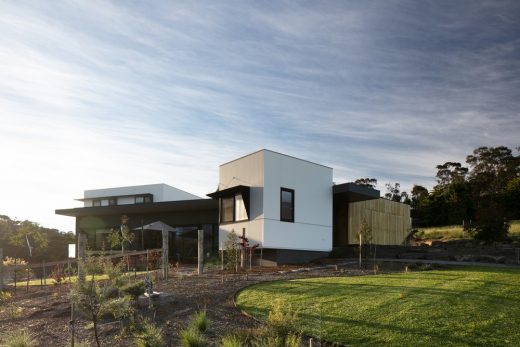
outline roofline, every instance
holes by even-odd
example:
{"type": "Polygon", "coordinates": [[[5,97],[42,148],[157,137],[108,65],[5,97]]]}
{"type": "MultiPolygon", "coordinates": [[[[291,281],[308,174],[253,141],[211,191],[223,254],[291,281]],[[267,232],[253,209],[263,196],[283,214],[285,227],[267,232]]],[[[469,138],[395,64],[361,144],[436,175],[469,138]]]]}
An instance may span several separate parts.
{"type": "Polygon", "coordinates": [[[144,187],[148,186],[152,186],[165,185],[174,188],[176,188],[165,183],[151,183],[153,184],[148,184],[130,185],[126,186],[110,187],[103,188],[87,189],[83,191],[87,191],[106,190],[112,189],[131,188],[144,187]]]}
{"type": "Polygon", "coordinates": [[[134,204],[117,205],[107,206],[83,207],[64,209],[56,209],[54,214],[74,217],[94,215],[130,214],[137,213],[149,213],[175,211],[202,210],[213,210],[218,211],[218,201],[211,199],[193,199],[191,200],[187,200],[134,204]]]}
{"type": "Polygon", "coordinates": [[[282,153],[267,149],[263,148],[254,152],[244,155],[240,157],[224,163],[218,166],[220,167],[242,159],[256,154],[260,152],[269,152],[287,157],[309,163],[327,168],[333,170],[333,168],[322,164],[317,163],[304,159],[282,153]]]}

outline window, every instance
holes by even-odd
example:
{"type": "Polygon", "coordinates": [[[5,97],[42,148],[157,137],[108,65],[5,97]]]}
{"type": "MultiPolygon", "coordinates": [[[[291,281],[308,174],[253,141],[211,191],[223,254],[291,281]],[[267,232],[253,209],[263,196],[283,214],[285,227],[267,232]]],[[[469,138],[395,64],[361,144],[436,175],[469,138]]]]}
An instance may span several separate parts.
{"type": "Polygon", "coordinates": [[[101,200],[99,199],[94,200],[92,202],[92,206],[97,207],[101,206],[101,200]]]}
{"type": "Polygon", "coordinates": [[[229,197],[227,198],[222,198],[221,201],[221,219],[220,217],[221,222],[233,222],[234,220],[234,197],[229,197]]]}
{"type": "Polygon", "coordinates": [[[153,199],[151,195],[138,195],[140,196],[135,196],[135,204],[138,204],[149,203],[153,202],[153,199]]]}
{"type": "Polygon", "coordinates": [[[248,220],[248,217],[245,203],[243,197],[241,193],[238,193],[233,196],[226,197],[221,199],[220,212],[220,223],[226,223],[240,221],[248,220]]]}
{"type": "Polygon", "coordinates": [[[117,198],[110,198],[109,201],[109,206],[117,205],[117,198]]]}
{"type": "Polygon", "coordinates": [[[280,220],[288,222],[294,222],[294,190],[286,188],[281,188],[280,205],[280,220]]]}
{"type": "Polygon", "coordinates": [[[240,193],[235,195],[235,221],[240,221],[249,219],[248,218],[247,213],[243,199],[242,194],[241,195],[240,193]]]}

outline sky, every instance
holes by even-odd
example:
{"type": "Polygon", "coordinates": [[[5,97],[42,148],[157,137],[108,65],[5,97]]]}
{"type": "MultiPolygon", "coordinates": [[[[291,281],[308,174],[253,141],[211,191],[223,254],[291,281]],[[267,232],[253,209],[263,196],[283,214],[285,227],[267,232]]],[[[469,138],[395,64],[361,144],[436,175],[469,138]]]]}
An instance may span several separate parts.
{"type": "Polygon", "coordinates": [[[201,196],[217,189],[218,165],[262,148],[266,148],[333,167],[335,183],[341,183],[364,177],[376,177],[383,195],[385,182],[399,182],[408,192],[415,183],[432,188],[437,165],[449,161],[463,162],[475,147],[504,145],[513,148],[520,145],[520,1],[514,1],[191,1],[0,1],[0,213],[22,220],[27,219],[65,231],[74,230],[74,218],[54,215],[54,209],[78,207],[83,190],[141,184],[165,183],[201,196]]]}

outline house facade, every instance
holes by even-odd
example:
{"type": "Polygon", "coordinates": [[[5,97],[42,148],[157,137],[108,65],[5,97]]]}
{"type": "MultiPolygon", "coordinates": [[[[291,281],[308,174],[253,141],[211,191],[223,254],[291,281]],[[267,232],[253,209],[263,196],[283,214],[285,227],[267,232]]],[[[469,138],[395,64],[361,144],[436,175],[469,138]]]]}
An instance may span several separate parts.
{"type": "Polygon", "coordinates": [[[195,256],[197,230],[202,228],[205,232],[205,252],[212,253],[224,248],[229,235],[233,232],[248,239],[250,245],[257,245],[262,249],[263,259],[266,264],[299,263],[327,256],[332,249],[357,243],[356,235],[362,222],[366,221],[372,229],[374,243],[396,246],[404,242],[411,226],[409,206],[380,198],[380,191],[351,183],[333,184],[333,168],[268,150],[263,149],[223,164],[219,168],[219,181],[217,190],[207,195],[212,199],[203,198],[164,184],[160,184],[89,190],[85,191],[82,200],[84,207],[56,210],[56,214],[76,217],[76,233],[86,233],[90,249],[108,249],[107,236],[111,230],[120,226],[122,214],[127,216],[130,229],[135,233],[135,241],[129,249],[159,248],[163,245],[159,230],[145,230],[147,226],[159,222],[168,225],[170,234],[169,240],[170,256],[181,259],[195,256]]]}
{"type": "Polygon", "coordinates": [[[222,247],[231,231],[241,236],[244,232],[250,243],[263,246],[264,259],[279,263],[309,260],[325,256],[332,250],[332,168],[268,150],[261,150],[219,166],[219,189],[208,196],[219,200],[219,243],[222,247]]]}
{"type": "Polygon", "coordinates": [[[216,251],[218,246],[218,203],[210,199],[204,199],[171,186],[164,184],[134,186],[89,190],[84,191],[83,197],[77,200],[82,201],[85,206],[77,208],[56,210],[57,214],[74,217],[76,221],[76,233],[82,233],[86,235],[88,248],[92,250],[110,250],[111,246],[108,240],[108,236],[112,230],[117,229],[121,226],[121,217],[125,216],[127,225],[134,235],[132,243],[126,249],[131,250],[140,250],[162,248],[162,231],[152,226],[159,222],[168,229],[170,257],[174,259],[187,259],[196,257],[197,251],[197,229],[203,229],[205,238],[205,250],[207,254],[216,251]]]}

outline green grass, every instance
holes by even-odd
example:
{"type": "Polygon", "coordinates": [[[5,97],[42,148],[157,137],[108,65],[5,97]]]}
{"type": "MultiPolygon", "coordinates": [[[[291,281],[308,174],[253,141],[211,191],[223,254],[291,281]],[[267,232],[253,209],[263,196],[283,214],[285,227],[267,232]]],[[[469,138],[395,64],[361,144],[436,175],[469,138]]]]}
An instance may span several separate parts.
{"type": "MultiPolygon", "coordinates": [[[[471,238],[467,232],[463,232],[462,226],[456,225],[451,226],[423,228],[419,228],[419,232],[415,234],[415,237],[419,239],[451,240],[456,239],[471,238]]],[[[520,237],[520,220],[515,220],[510,222],[509,235],[515,237],[520,237]]]]}
{"type": "Polygon", "coordinates": [[[520,269],[471,267],[458,269],[366,276],[305,279],[261,283],[245,289],[237,295],[237,302],[240,308],[264,320],[277,300],[282,300],[284,307],[297,312],[297,325],[306,333],[331,341],[354,346],[520,346],[520,269]]]}

